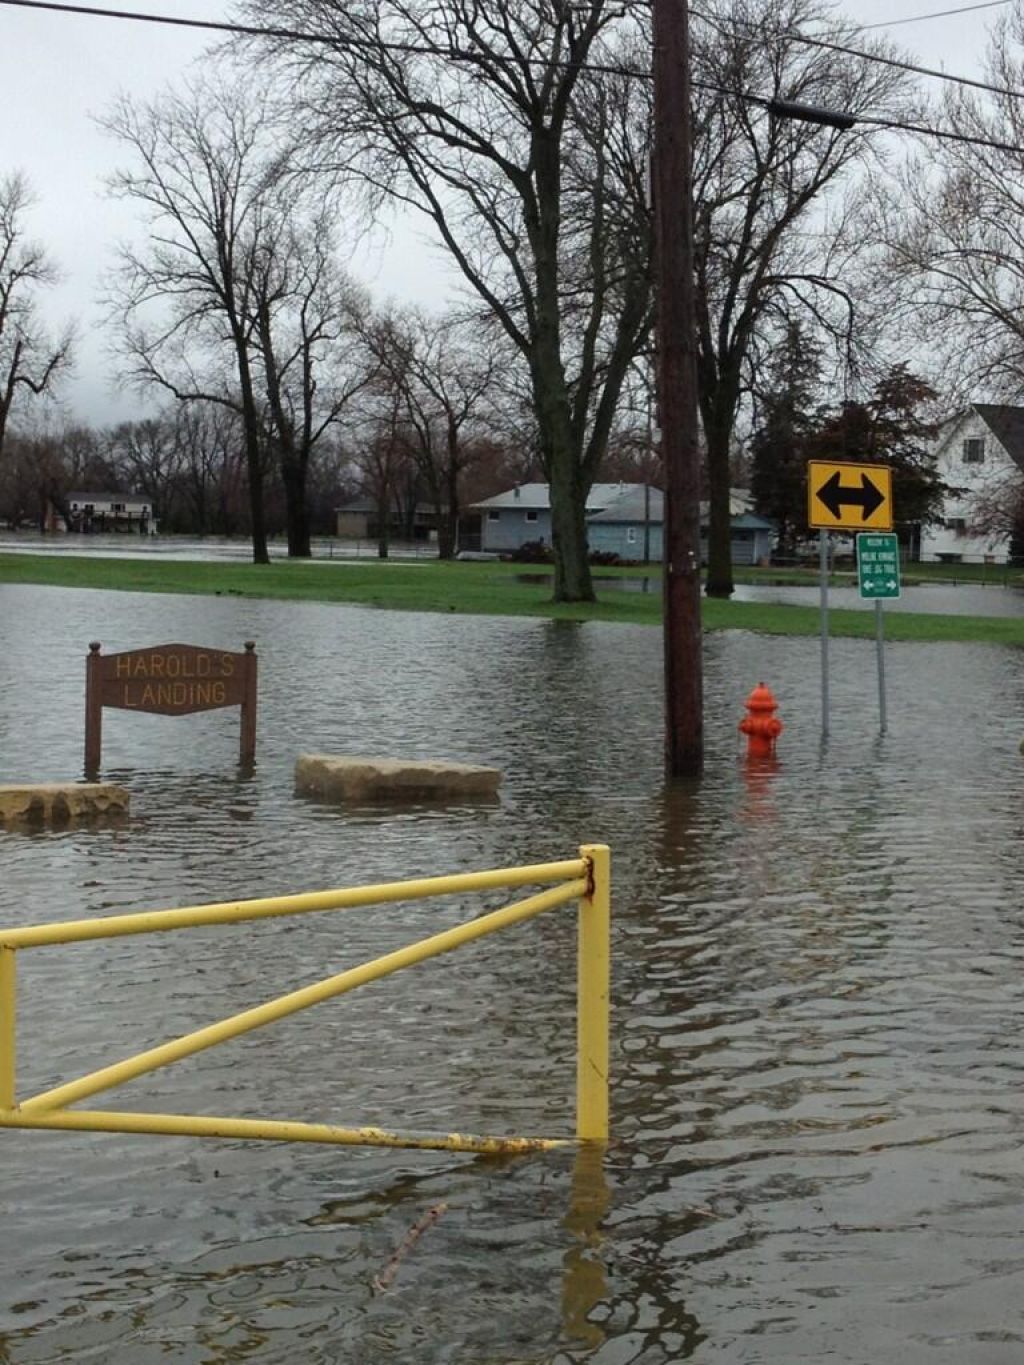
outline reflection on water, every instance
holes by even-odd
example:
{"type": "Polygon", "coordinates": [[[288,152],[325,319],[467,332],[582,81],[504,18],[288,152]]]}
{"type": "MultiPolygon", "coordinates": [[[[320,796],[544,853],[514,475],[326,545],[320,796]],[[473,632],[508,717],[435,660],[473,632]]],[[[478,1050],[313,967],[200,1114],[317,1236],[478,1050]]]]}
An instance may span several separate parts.
{"type": "MultiPolygon", "coordinates": [[[[2,1133],[6,1248],[0,1279],[0,1358],[14,1362],[442,1362],[631,1365],[685,1361],[1014,1362],[1020,1357],[1019,1175],[1024,861],[1019,801],[1024,685],[1017,654],[992,647],[897,645],[889,648],[890,734],[878,738],[871,642],[832,642],[834,735],[818,739],[817,642],[729,633],[707,639],[708,774],[667,790],[661,778],[660,638],[653,630],[572,623],[417,616],[295,604],[1,587],[0,756],[5,781],[71,777],[81,771],[85,652],[94,637],[111,650],[175,639],[229,647],[256,637],[262,665],[257,764],[240,775],[234,713],[169,718],[107,713],[103,771],[134,794],[128,827],[0,836],[0,923],[19,923],[291,891],[567,856],[582,842],[606,840],[614,847],[614,1145],[602,1161],[586,1150],[505,1162],[441,1154],[82,1135],[2,1133]],[[308,750],[449,758],[500,765],[506,777],[498,806],[344,810],[292,798],[293,759],[308,750]],[[736,728],[752,685],[770,683],[787,727],[771,764],[746,764],[736,728]],[[408,1254],[386,1293],[372,1284],[411,1228],[440,1202],[448,1208],[408,1254]]],[[[556,1135],[572,1131],[575,923],[558,912],[139,1080],[110,1096],[111,1107],[556,1135]]],[[[23,953],[19,966],[23,1095],[387,951],[503,902],[487,896],[23,953]]]]}

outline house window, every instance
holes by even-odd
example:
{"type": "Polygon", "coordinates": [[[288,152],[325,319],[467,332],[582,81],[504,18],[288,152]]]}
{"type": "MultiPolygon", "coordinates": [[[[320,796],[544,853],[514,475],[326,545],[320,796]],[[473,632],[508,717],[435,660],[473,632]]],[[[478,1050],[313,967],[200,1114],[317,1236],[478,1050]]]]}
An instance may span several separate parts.
{"type": "Polygon", "coordinates": [[[637,543],[637,531],[635,527],[628,527],[626,531],[626,543],[632,545],[637,543]]]}
{"type": "Polygon", "coordinates": [[[527,511],[525,514],[525,521],[528,523],[536,523],[538,519],[538,515],[536,511],[527,511]]]}
{"type": "Polygon", "coordinates": [[[488,512],[488,521],[498,521],[500,518],[500,512],[498,511],[492,510],[488,512]]]}
{"type": "Polygon", "coordinates": [[[967,464],[979,464],[984,462],[985,454],[985,443],[984,438],[968,438],[963,441],[962,454],[962,463],[967,464]]]}
{"type": "Polygon", "coordinates": [[[945,522],[945,529],[953,532],[957,535],[961,536],[966,534],[966,519],[962,517],[955,517],[951,518],[947,518],[945,522]]]}
{"type": "Polygon", "coordinates": [[[119,513],[124,511],[125,507],[123,503],[112,503],[111,508],[112,512],[119,513]]]}

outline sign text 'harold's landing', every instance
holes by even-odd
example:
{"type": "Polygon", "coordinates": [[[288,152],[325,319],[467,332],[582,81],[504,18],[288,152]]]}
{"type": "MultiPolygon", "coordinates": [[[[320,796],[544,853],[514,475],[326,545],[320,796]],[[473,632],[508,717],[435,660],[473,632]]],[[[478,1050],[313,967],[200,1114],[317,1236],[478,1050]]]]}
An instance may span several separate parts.
{"type": "Polygon", "coordinates": [[[92,643],[87,661],[86,698],[86,772],[94,772],[100,765],[102,737],[102,713],[104,707],[176,716],[236,705],[240,707],[240,755],[242,763],[251,763],[255,750],[257,667],[254,642],[246,642],[244,652],[233,652],[175,643],[103,655],[99,642],[92,643]]]}

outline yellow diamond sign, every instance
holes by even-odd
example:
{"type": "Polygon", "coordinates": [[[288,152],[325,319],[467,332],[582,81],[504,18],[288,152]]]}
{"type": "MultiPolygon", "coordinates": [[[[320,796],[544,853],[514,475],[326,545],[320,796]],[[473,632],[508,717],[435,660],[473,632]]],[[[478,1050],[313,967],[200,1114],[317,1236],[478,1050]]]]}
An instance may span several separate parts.
{"type": "Polygon", "coordinates": [[[888,466],[842,462],[810,461],[808,465],[808,525],[812,528],[828,530],[875,531],[891,531],[893,524],[892,472],[888,466]]]}

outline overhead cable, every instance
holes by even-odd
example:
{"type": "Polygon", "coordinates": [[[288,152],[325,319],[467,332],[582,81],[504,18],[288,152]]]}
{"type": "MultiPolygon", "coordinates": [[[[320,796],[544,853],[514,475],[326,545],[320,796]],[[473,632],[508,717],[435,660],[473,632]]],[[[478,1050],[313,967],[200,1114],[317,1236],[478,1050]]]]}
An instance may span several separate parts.
{"type": "MultiPolygon", "coordinates": [[[[246,36],[345,46],[355,50],[363,48],[391,50],[426,55],[441,55],[439,51],[418,44],[380,41],[282,28],[241,24],[233,21],[206,20],[62,3],[58,0],[0,0],[0,6],[170,26],[246,36]]],[[[953,82],[1016,98],[1024,98],[1024,93],[921,67],[789,31],[780,31],[778,36],[803,44],[835,51],[953,82]]],[[[992,139],[973,137],[929,126],[859,114],[854,117],[856,123],[1023,155],[1024,147],[992,139]]],[[[610,64],[588,63],[556,62],[561,67],[628,76],[639,79],[651,79],[651,72],[610,64]]],[[[731,90],[694,79],[692,85],[768,108],[779,96],[760,96],[740,90],[731,90]]],[[[695,15],[713,23],[720,21],[693,10],[695,15]]]]}

